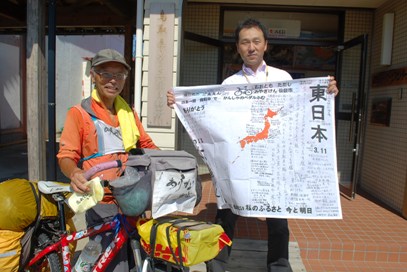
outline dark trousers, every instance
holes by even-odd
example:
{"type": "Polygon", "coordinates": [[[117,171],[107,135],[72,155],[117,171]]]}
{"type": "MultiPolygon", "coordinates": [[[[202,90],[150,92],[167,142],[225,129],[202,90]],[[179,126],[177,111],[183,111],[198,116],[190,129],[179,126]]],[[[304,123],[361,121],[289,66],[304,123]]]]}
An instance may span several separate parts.
{"type": "MultiPolygon", "coordinates": [[[[266,220],[268,232],[268,243],[267,264],[270,264],[279,260],[280,259],[284,259],[288,260],[289,256],[289,232],[287,219],[267,218],[266,220]]],[[[231,209],[218,209],[216,216],[215,223],[221,225],[231,240],[234,238],[234,230],[238,216],[232,213],[231,209]]],[[[225,271],[227,262],[231,252],[232,247],[225,247],[214,260],[210,261],[207,265],[208,271],[217,272],[225,271]]]]}
{"type": "Polygon", "coordinates": [[[288,220],[286,219],[270,218],[266,218],[267,227],[268,231],[268,245],[267,264],[273,263],[281,258],[289,260],[289,237],[288,220]]]}

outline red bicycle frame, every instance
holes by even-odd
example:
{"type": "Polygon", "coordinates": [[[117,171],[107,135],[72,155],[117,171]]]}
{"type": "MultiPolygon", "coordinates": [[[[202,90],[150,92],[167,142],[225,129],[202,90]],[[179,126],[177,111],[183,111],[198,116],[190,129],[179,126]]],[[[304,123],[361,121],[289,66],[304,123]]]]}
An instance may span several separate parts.
{"type": "MultiPolygon", "coordinates": [[[[62,264],[65,272],[72,272],[71,261],[71,253],[69,248],[69,244],[87,237],[108,231],[111,231],[115,233],[115,237],[99,258],[92,271],[95,272],[104,271],[108,265],[116,255],[126,241],[129,237],[127,228],[128,222],[126,215],[117,214],[111,221],[83,230],[77,231],[67,234],[65,230],[65,221],[63,207],[58,203],[60,215],[60,222],[62,227],[59,241],[48,246],[36,254],[29,262],[27,266],[28,268],[34,265],[48,254],[54,252],[62,254],[62,264]]],[[[118,161],[109,161],[95,166],[86,171],[85,176],[88,180],[96,173],[103,170],[122,166],[121,161],[117,160],[118,161]]]]}
{"type": "Polygon", "coordinates": [[[50,253],[55,252],[61,252],[64,271],[70,272],[72,271],[71,262],[71,252],[69,248],[69,244],[75,241],[107,231],[116,231],[116,234],[113,240],[110,244],[104,251],[96,263],[92,271],[95,272],[100,272],[104,271],[108,265],[121,248],[127,239],[129,238],[128,233],[122,221],[126,220],[125,216],[118,214],[111,222],[107,222],[84,230],[74,232],[70,234],[62,234],[60,240],[53,244],[48,246],[36,254],[28,263],[28,268],[30,267],[50,253]]]}

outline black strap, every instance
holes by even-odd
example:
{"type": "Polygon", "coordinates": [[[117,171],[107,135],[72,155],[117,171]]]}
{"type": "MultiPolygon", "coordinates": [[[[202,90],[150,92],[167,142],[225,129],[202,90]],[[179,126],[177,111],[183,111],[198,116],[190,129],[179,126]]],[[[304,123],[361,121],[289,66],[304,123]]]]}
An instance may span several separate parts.
{"type": "Polygon", "coordinates": [[[39,221],[40,217],[41,209],[41,194],[37,189],[32,182],[28,181],[29,184],[31,188],[36,201],[37,207],[37,215],[35,220],[36,222],[39,221]]]}
{"type": "Polygon", "coordinates": [[[177,266],[180,267],[181,271],[184,271],[184,267],[182,257],[182,248],[180,238],[180,234],[178,229],[177,236],[177,244],[179,255],[179,262],[176,254],[176,253],[171,246],[170,234],[170,230],[173,225],[176,229],[177,228],[176,225],[177,224],[190,221],[189,219],[182,218],[180,219],[174,220],[171,225],[167,226],[166,230],[166,234],[167,242],[169,246],[172,256],[173,254],[173,259],[174,259],[177,266]]]}
{"type": "Polygon", "coordinates": [[[179,254],[180,256],[180,260],[178,261],[177,257],[174,250],[173,249],[171,245],[170,234],[170,228],[174,225],[172,224],[166,227],[166,236],[168,245],[174,260],[177,266],[179,266],[181,269],[182,272],[183,270],[182,254],[180,248],[180,243],[178,243],[179,254]]]}
{"type": "MultiPolygon", "coordinates": [[[[30,181],[28,181],[29,184],[31,188],[36,201],[37,207],[37,214],[34,223],[29,226],[25,231],[27,231],[31,228],[34,228],[30,230],[33,234],[34,233],[36,232],[40,225],[41,219],[41,194],[37,189],[35,185],[30,181]]],[[[28,256],[32,256],[32,254],[34,251],[34,244],[33,246],[34,239],[30,239],[28,243],[30,243],[29,248],[28,256]]],[[[21,257],[19,263],[20,268],[24,268],[30,259],[31,258],[24,258],[24,261],[21,257]]]]}
{"type": "Polygon", "coordinates": [[[156,243],[156,239],[158,227],[161,225],[171,221],[175,219],[173,218],[165,217],[167,218],[163,218],[157,219],[157,221],[152,227],[150,234],[150,244],[151,250],[150,257],[154,259],[154,255],[156,243]]]}

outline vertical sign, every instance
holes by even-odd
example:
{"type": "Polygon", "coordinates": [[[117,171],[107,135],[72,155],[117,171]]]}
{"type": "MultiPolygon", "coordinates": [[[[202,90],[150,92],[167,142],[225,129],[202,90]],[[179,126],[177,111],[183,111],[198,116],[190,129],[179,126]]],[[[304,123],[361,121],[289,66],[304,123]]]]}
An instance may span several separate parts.
{"type": "Polygon", "coordinates": [[[92,89],[92,83],[90,75],[90,60],[84,59],[82,65],[82,99],[89,97],[91,93],[92,89]]]}
{"type": "Polygon", "coordinates": [[[148,103],[148,118],[147,127],[171,127],[171,117],[172,113],[166,102],[166,93],[173,85],[174,32],[174,16],[175,8],[173,3],[151,3],[150,12],[150,29],[149,58],[148,103]]]}

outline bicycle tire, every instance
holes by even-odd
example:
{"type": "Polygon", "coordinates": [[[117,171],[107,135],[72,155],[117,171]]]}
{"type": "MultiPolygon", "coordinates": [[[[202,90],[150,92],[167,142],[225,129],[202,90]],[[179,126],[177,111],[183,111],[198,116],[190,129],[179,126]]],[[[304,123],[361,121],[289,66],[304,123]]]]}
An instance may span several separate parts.
{"type": "MultiPolygon", "coordinates": [[[[39,272],[37,271],[46,272],[59,272],[63,271],[60,259],[60,257],[57,252],[54,252],[47,254],[44,259],[38,262],[27,270],[28,271],[39,272]]],[[[40,233],[37,239],[37,245],[50,244],[51,240],[46,233],[40,233]]]]}

